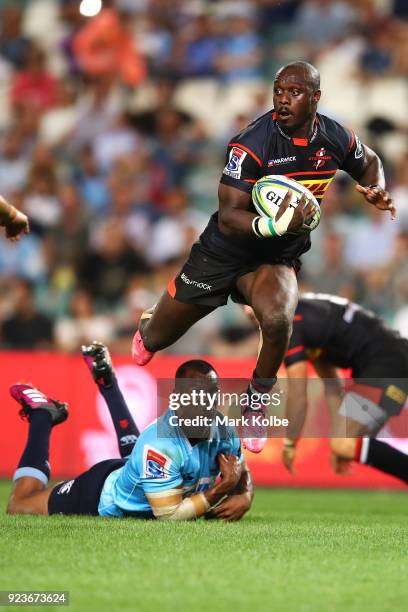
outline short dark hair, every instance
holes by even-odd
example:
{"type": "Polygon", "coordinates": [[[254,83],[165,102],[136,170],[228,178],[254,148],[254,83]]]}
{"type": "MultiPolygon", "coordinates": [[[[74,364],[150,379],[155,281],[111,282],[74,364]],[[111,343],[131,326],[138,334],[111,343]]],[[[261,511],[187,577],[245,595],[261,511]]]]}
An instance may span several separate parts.
{"type": "Polygon", "coordinates": [[[216,371],[212,365],[208,362],[204,360],[197,359],[193,359],[185,362],[180,365],[177,370],[175,376],[176,379],[184,378],[189,377],[188,374],[197,373],[205,375],[214,372],[218,375],[216,371]]]}

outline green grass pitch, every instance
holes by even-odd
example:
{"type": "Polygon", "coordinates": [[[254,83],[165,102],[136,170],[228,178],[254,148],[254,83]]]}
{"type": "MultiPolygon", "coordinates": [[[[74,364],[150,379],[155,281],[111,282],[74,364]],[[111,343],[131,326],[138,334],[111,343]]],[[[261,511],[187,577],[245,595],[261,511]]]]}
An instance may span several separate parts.
{"type": "MultiPolygon", "coordinates": [[[[408,498],[405,493],[348,491],[284,490],[258,489],[251,513],[240,523],[229,524],[212,521],[181,523],[113,519],[15,516],[0,515],[0,590],[70,590],[70,606],[64,610],[109,612],[124,611],[240,611],[331,612],[406,610],[408,571],[408,498]]],[[[0,501],[3,508],[11,485],[3,481],[0,485],[0,501]]]]}

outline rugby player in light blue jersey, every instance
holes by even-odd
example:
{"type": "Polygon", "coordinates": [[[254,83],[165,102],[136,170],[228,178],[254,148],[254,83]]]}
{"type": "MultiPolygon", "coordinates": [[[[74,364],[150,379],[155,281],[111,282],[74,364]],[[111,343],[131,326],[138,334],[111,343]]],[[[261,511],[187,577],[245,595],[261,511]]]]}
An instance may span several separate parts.
{"type": "MultiPolygon", "coordinates": [[[[48,460],[50,434],[53,426],[65,421],[68,415],[67,405],[49,398],[31,385],[17,384],[10,388],[11,395],[23,406],[19,414],[30,422],[28,440],[14,477],[14,486],[7,508],[9,513],[84,515],[190,520],[203,516],[228,520],[239,520],[250,508],[253,496],[251,479],[241,453],[239,436],[232,427],[219,424],[215,418],[216,408],[209,410],[205,402],[181,407],[176,411],[168,410],[140,434],[118,386],[107,348],[97,342],[88,347],[83,347],[84,357],[107,404],[115,427],[122,459],[113,459],[100,462],[78,477],[47,488],[50,471],[48,460]],[[188,422],[194,410],[197,416],[206,416],[205,423],[197,427],[188,422]]],[[[174,394],[197,392],[217,393],[219,388],[218,375],[209,363],[201,360],[191,360],[181,365],[176,372],[174,394]]]]}

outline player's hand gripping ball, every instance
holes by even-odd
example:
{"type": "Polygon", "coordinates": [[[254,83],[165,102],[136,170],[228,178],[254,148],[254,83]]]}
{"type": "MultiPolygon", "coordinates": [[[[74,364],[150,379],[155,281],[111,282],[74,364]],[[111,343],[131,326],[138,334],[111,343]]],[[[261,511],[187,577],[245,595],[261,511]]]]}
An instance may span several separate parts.
{"type": "Polygon", "coordinates": [[[278,235],[282,235],[285,233],[303,233],[312,231],[319,225],[321,213],[319,204],[316,199],[310,191],[300,183],[283,175],[267,175],[258,180],[255,184],[252,191],[252,198],[254,206],[259,215],[274,220],[274,226],[278,228],[278,235]],[[287,230],[283,226],[283,231],[279,231],[279,220],[283,219],[282,210],[289,211],[285,216],[290,220],[287,224],[287,230]],[[295,214],[296,207],[301,207],[303,208],[295,214]]]}

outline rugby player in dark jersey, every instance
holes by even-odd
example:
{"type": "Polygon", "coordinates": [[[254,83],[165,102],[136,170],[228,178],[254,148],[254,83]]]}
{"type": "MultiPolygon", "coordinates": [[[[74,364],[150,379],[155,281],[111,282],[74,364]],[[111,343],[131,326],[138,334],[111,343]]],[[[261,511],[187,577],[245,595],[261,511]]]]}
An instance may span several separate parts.
{"type": "Polygon", "coordinates": [[[288,380],[288,391],[286,414],[289,424],[283,450],[282,459],[288,470],[292,473],[297,441],[301,434],[307,411],[308,362],[312,362],[317,373],[323,380],[327,402],[330,409],[332,430],[330,440],[333,467],[337,473],[346,473],[352,460],[370,465],[382,471],[395,476],[408,483],[408,456],[375,437],[390,417],[399,414],[405,403],[408,393],[408,341],[386,325],[380,318],[356,304],[335,296],[312,294],[301,294],[294,319],[293,331],[284,361],[288,380]],[[351,369],[352,380],[341,381],[336,368],[351,369]]]}
{"type": "MultiPolygon", "coordinates": [[[[321,93],[319,73],[312,65],[297,61],[278,70],[274,84],[274,109],[257,119],[231,140],[228,146],[226,161],[219,188],[219,210],[212,215],[206,229],[192,248],[189,258],[178,275],[173,279],[155,307],[143,314],[133,341],[132,354],[137,364],[146,365],[156,351],[166,348],[183,335],[193,324],[219,306],[226,304],[229,298],[252,306],[260,323],[263,342],[249,388],[249,392],[267,392],[272,388],[290,338],[292,321],[297,302],[297,288],[296,273],[300,266],[300,256],[310,248],[310,235],[296,233],[313,214],[313,205],[303,197],[296,209],[289,207],[291,196],[288,192],[275,219],[278,226],[271,230],[265,218],[257,217],[251,198],[252,185],[264,175],[277,174],[289,176],[305,184],[319,201],[339,168],[345,170],[359,183],[355,186],[367,202],[395,214],[391,199],[386,191],[382,164],[376,153],[361,143],[356,135],[333,120],[316,112],[321,93]]],[[[266,441],[264,428],[256,428],[255,419],[243,437],[245,446],[254,452],[260,452],[266,441]]],[[[249,405],[245,411],[250,422],[255,414],[249,405]]]]}

